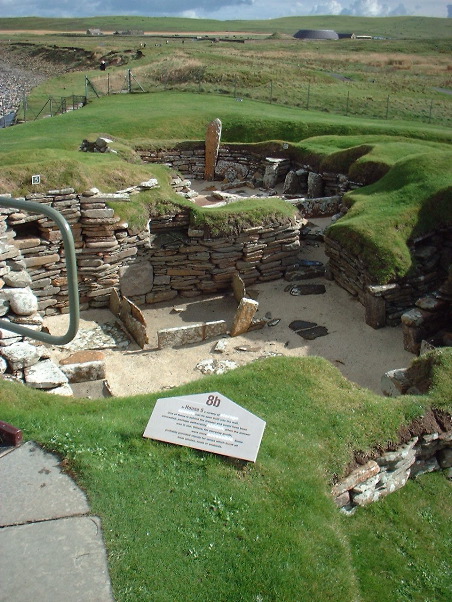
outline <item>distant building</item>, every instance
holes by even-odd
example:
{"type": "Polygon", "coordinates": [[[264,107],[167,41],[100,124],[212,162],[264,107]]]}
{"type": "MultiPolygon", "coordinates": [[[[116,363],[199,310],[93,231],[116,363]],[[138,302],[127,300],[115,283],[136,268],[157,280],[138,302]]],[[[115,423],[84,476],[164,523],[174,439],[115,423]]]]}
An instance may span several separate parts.
{"type": "Polygon", "coordinates": [[[91,28],[86,31],[86,35],[93,36],[100,36],[105,35],[100,31],[102,30],[98,29],[91,28]]]}
{"type": "Polygon", "coordinates": [[[299,30],[294,36],[295,38],[300,39],[326,40],[335,40],[339,39],[339,35],[335,31],[331,30],[299,30]]]}

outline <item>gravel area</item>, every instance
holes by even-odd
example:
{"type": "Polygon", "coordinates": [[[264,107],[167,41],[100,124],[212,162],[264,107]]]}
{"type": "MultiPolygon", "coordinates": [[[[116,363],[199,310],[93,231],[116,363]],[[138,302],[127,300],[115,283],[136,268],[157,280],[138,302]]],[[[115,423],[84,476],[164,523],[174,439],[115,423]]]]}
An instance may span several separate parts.
{"type": "Polygon", "coordinates": [[[29,60],[20,61],[7,50],[9,49],[0,47],[0,115],[6,115],[12,111],[17,111],[23,99],[23,94],[28,93],[35,87],[44,81],[48,76],[45,71],[50,67],[48,65],[44,66],[35,65],[29,60]]]}

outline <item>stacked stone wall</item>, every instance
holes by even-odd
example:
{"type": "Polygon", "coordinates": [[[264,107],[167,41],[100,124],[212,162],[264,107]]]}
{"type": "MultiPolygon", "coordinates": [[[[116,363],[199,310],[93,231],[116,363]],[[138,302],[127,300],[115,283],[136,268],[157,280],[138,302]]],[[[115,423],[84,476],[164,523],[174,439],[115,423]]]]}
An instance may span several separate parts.
{"type": "MultiPolygon", "coordinates": [[[[173,214],[151,219],[146,229],[142,231],[133,230],[106,205],[109,200],[120,200],[121,195],[77,194],[72,188],[28,196],[30,200],[52,206],[65,216],[73,233],[76,250],[81,310],[108,306],[111,293],[117,287],[134,302],[140,304],[168,300],[177,296],[192,297],[206,293],[213,293],[230,288],[233,274],[238,272],[246,283],[272,280],[283,277],[286,268],[294,263],[300,248],[300,231],[304,223],[302,219],[288,219],[268,225],[245,229],[231,236],[215,236],[206,228],[190,228],[190,208],[182,208],[173,214]]],[[[22,264],[30,279],[30,287],[38,301],[38,308],[45,316],[69,312],[68,286],[62,237],[56,225],[45,216],[5,210],[2,219],[4,235],[11,242],[9,253],[20,254],[22,264]]]]}
{"type": "MultiPolygon", "coordinates": [[[[350,181],[345,175],[328,172],[318,173],[311,167],[283,156],[271,157],[261,152],[248,150],[242,147],[238,148],[233,145],[222,144],[219,149],[217,162],[215,170],[215,179],[230,183],[245,182],[255,187],[271,188],[279,183],[284,183],[283,194],[288,195],[294,195],[299,196],[304,194],[309,198],[326,197],[338,195],[342,195],[349,190],[357,188],[360,184],[350,181]]],[[[204,179],[205,159],[204,145],[193,145],[191,149],[179,148],[154,150],[142,149],[137,151],[144,163],[163,163],[195,179],[204,179]]]]}
{"type": "Polygon", "coordinates": [[[423,474],[438,471],[444,471],[445,475],[451,478],[452,457],[452,430],[440,430],[413,437],[408,442],[382,454],[375,459],[370,461],[354,470],[346,477],[333,486],[332,493],[336,505],[347,514],[351,514],[359,507],[368,505],[402,488],[410,478],[415,479],[423,474]]]}
{"type": "Polygon", "coordinates": [[[416,265],[411,275],[394,282],[384,285],[375,284],[362,259],[358,256],[351,255],[347,250],[334,240],[325,236],[325,251],[329,259],[329,272],[331,276],[337,283],[359,299],[366,309],[366,322],[377,329],[386,325],[396,325],[400,323],[402,315],[420,299],[438,288],[445,281],[452,256],[452,229],[442,229],[411,242],[411,255],[416,265]]]}

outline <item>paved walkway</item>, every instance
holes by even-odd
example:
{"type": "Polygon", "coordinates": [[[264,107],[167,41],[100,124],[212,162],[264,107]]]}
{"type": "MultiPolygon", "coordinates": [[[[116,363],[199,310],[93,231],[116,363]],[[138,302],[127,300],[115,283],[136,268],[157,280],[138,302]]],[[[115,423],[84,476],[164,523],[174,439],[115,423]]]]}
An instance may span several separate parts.
{"type": "Polygon", "coordinates": [[[91,515],[85,495],[69,476],[61,471],[58,458],[52,454],[46,452],[34,442],[28,442],[18,447],[0,451],[0,602],[28,602],[32,600],[43,602],[109,602],[113,601],[104,545],[102,537],[100,519],[91,515]]]}

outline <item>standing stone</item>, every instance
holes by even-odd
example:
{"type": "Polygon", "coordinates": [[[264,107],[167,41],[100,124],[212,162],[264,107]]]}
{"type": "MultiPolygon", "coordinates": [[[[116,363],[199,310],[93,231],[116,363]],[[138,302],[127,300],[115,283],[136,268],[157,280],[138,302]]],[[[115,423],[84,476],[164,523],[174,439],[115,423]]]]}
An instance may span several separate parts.
{"type": "Polygon", "coordinates": [[[205,167],[204,180],[213,180],[214,178],[216,162],[217,162],[219,148],[221,137],[222,123],[220,119],[216,118],[208,125],[206,134],[205,149],[205,167]]]}
{"type": "Polygon", "coordinates": [[[365,293],[365,323],[375,329],[383,328],[386,324],[386,303],[384,298],[379,296],[374,296],[368,292],[365,293]]]}
{"type": "Polygon", "coordinates": [[[259,305],[257,301],[244,297],[240,301],[231,329],[230,334],[232,336],[237,336],[246,332],[250,326],[253,318],[257,310],[259,305]]]}
{"type": "Polygon", "coordinates": [[[308,177],[308,192],[307,194],[308,198],[317,198],[323,196],[323,179],[321,175],[313,172],[309,172],[308,177]]]}

